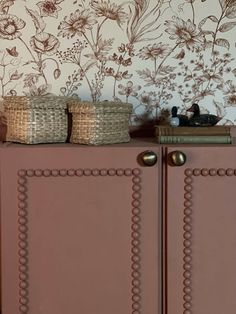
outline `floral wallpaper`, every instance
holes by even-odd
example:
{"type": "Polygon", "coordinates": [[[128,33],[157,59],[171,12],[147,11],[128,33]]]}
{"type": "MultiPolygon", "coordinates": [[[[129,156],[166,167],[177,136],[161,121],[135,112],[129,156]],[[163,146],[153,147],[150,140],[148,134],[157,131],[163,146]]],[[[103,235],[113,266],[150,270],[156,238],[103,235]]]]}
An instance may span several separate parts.
{"type": "Polygon", "coordinates": [[[133,104],[134,111],[131,124],[140,124],[146,121],[160,119],[173,104],[178,106],[180,112],[184,112],[194,102],[199,103],[202,111],[216,114],[222,117],[221,124],[236,124],[236,63],[235,59],[236,41],[236,0],[93,0],[0,0],[0,96],[9,95],[44,95],[51,94],[69,96],[78,96],[82,99],[95,101],[104,100],[119,100],[133,104]]]}

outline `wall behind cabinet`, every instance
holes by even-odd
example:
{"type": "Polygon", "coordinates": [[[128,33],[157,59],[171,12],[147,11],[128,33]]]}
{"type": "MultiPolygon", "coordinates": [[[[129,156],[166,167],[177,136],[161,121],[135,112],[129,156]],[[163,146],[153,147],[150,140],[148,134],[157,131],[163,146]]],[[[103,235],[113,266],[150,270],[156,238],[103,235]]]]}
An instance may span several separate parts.
{"type": "Polygon", "coordinates": [[[131,102],[134,107],[133,123],[137,124],[157,117],[167,108],[177,104],[183,111],[193,102],[198,101],[203,110],[223,116],[221,124],[236,124],[236,64],[235,60],[236,0],[133,0],[127,1],[115,0],[0,0],[0,96],[9,95],[44,95],[51,93],[58,95],[78,95],[83,99],[97,100],[114,99],[131,102]]]}

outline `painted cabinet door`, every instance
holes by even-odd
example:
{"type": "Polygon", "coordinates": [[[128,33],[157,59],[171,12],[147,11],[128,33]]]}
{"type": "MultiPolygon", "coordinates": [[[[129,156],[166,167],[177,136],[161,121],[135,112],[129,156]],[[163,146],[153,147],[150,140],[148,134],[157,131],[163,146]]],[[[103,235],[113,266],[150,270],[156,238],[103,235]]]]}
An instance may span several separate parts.
{"type": "MultiPolygon", "coordinates": [[[[133,147],[126,145],[119,145],[99,147],[56,145],[21,146],[12,144],[0,149],[1,159],[1,227],[2,249],[2,314],[160,314],[160,280],[159,211],[158,191],[159,187],[159,163],[152,167],[145,167],[139,164],[137,160],[140,153],[150,148],[145,146],[133,147]]],[[[159,156],[159,148],[151,148],[159,156]]]]}
{"type": "Polygon", "coordinates": [[[236,225],[236,147],[219,147],[170,147],[166,149],[166,160],[175,150],[182,151],[188,159],[182,167],[167,166],[166,210],[165,214],[166,230],[166,282],[166,309],[165,314],[234,314],[236,307],[236,225]]]}

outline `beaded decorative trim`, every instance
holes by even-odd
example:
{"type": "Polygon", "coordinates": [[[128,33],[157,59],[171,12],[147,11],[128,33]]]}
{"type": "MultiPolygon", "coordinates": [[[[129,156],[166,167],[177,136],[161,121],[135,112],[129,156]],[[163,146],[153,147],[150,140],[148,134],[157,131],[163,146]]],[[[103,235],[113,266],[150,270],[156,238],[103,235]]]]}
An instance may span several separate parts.
{"type": "Polygon", "coordinates": [[[184,271],[183,275],[184,279],[184,297],[183,295],[184,303],[184,314],[191,314],[192,302],[191,304],[192,298],[192,288],[191,290],[192,282],[192,244],[191,240],[192,236],[192,200],[191,202],[192,196],[192,184],[193,180],[192,175],[192,169],[185,169],[185,176],[184,183],[185,181],[184,192],[185,190],[184,199],[184,224],[183,228],[184,230],[183,234],[184,240],[183,242],[184,246],[184,262],[183,267],[184,271]]]}
{"type": "Polygon", "coordinates": [[[28,229],[27,222],[28,224],[27,199],[27,180],[26,171],[20,170],[18,173],[18,240],[18,260],[19,264],[18,268],[19,272],[19,314],[27,314],[29,310],[28,287],[28,229]]]}
{"type": "Polygon", "coordinates": [[[139,168],[131,169],[116,169],[110,168],[112,169],[22,169],[18,171],[18,238],[19,236],[18,245],[19,287],[19,314],[29,314],[29,275],[28,270],[29,264],[28,259],[29,255],[28,246],[28,234],[29,230],[28,221],[27,186],[30,177],[67,177],[98,176],[126,176],[132,178],[132,196],[131,235],[131,273],[132,289],[131,293],[132,297],[132,305],[131,314],[141,314],[141,275],[140,271],[141,267],[140,244],[141,240],[140,226],[141,216],[141,171],[139,168]]]}
{"type": "Polygon", "coordinates": [[[200,168],[202,169],[196,168],[191,169],[189,168],[185,170],[184,187],[184,214],[183,237],[184,252],[183,263],[183,275],[184,279],[183,284],[184,288],[183,289],[184,294],[183,297],[183,314],[193,314],[192,303],[192,297],[193,299],[192,290],[192,273],[193,275],[192,262],[193,255],[192,242],[193,231],[192,218],[193,213],[192,206],[193,177],[201,176],[205,177],[210,176],[221,176],[219,177],[228,176],[236,176],[236,170],[229,168],[225,169],[221,168],[200,168]]]}

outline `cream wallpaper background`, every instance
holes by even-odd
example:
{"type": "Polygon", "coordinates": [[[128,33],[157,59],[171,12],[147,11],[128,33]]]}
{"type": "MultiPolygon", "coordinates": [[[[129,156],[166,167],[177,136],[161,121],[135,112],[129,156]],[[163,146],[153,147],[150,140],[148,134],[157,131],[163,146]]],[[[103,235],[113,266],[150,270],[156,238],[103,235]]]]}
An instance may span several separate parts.
{"type": "Polygon", "coordinates": [[[45,95],[50,94],[70,96],[77,95],[82,99],[97,101],[102,100],[119,100],[132,103],[134,108],[132,123],[137,124],[157,118],[169,108],[176,104],[183,113],[194,102],[198,102],[203,112],[208,112],[222,116],[221,124],[236,124],[236,63],[235,59],[236,43],[236,0],[85,0],[0,0],[0,96],[9,95],[45,95]]]}

